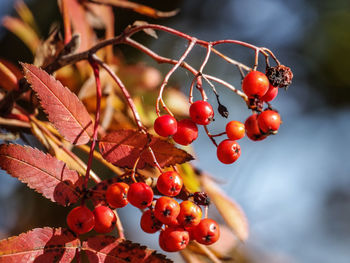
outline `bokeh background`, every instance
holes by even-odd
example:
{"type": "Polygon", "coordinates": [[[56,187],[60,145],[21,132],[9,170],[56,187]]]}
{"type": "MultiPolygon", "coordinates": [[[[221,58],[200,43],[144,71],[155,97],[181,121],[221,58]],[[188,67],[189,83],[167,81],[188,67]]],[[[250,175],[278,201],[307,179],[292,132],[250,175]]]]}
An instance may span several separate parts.
{"type": "MultiPolygon", "coordinates": [[[[193,146],[197,153],[196,165],[214,176],[229,195],[238,202],[246,213],[250,224],[251,236],[244,249],[248,251],[249,262],[263,262],[348,263],[350,256],[350,55],[350,2],[346,0],[323,1],[317,0],[295,0],[291,1],[273,0],[222,0],[162,1],[149,0],[140,2],[164,11],[180,8],[180,13],[175,17],[156,21],[124,10],[116,10],[117,32],[135,20],[145,20],[170,26],[203,40],[237,39],[270,48],[283,64],[291,67],[294,73],[293,85],[285,92],[281,90],[273,105],[281,114],[283,123],[278,134],[260,142],[253,142],[245,138],[241,140],[242,155],[235,164],[227,166],[217,162],[214,147],[203,132],[193,146]]],[[[34,228],[48,225],[62,226],[67,210],[51,203],[0,170],[0,239],[34,228]]],[[[0,56],[14,61],[18,60],[31,62],[32,58],[30,53],[17,38],[0,27],[0,56]]],[[[33,11],[43,34],[47,35],[51,21],[59,19],[56,1],[25,1],[33,11]]],[[[176,58],[186,48],[184,43],[162,34],[158,40],[148,40],[148,45],[160,53],[176,58]]],[[[241,100],[229,91],[218,88],[223,103],[229,108],[230,114],[229,118],[244,121],[249,114],[241,100]]],[[[237,70],[226,63],[214,59],[209,62],[205,72],[218,76],[238,86],[240,81],[237,70]]],[[[220,49],[235,58],[251,65],[253,54],[245,49],[227,45],[220,49]]],[[[157,248],[156,240],[130,226],[126,234],[130,239],[147,244],[153,248],[157,248]]],[[[186,90],[192,77],[180,70],[171,81],[186,90]]],[[[131,61],[143,60],[165,72],[169,67],[159,66],[149,59],[126,49],[131,61]]],[[[0,0],[0,17],[13,13],[13,1],[0,0]]],[[[139,216],[129,217],[130,213],[139,213],[135,208],[123,208],[122,217],[137,224],[139,216]]],[[[198,65],[205,54],[201,49],[196,49],[189,59],[191,64],[198,65]]],[[[211,130],[221,132],[227,120],[217,117],[211,130]]],[[[209,100],[215,101],[214,95],[209,92],[209,100]]],[[[175,257],[176,262],[182,261],[175,257]]]]}

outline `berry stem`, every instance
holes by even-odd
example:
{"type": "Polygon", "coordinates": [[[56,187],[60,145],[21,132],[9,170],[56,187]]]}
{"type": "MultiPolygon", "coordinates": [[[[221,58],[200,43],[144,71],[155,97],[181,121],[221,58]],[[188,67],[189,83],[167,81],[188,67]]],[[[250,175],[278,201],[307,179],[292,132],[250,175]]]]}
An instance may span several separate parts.
{"type": "Polygon", "coordinates": [[[116,209],[113,210],[113,211],[115,215],[117,220],[116,221],[116,226],[119,236],[119,238],[124,239],[125,239],[124,229],[119,216],[116,209]]]}
{"type": "Polygon", "coordinates": [[[204,128],[207,135],[215,146],[217,147],[218,145],[213,137],[215,136],[211,135],[207,127],[207,125],[203,125],[204,128]]]}

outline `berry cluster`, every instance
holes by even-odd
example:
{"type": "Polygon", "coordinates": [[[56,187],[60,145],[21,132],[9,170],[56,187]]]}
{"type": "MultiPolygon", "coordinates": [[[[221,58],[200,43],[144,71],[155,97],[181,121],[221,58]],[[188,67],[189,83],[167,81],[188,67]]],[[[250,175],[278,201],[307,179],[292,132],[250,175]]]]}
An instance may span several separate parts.
{"type": "Polygon", "coordinates": [[[175,171],[167,171],[162,173],[158,178],[156,187],[161,196],[155,199],[153,190],[150,186],[142,182],[135,182],[129,185],[123,182],[113,183],[107,189],[105,194],[106,200],[109,206],[99,205],[91,212],[86,206],[82,205],[71,210],[67,217],[67,223],[70,229],[78,234],[83,234],[88,232],[93,229],[99,233],[106,233],[111,232],[116,223],[116,217],[112,209],[124,207],[129,203],[134,206],[143,210],[140,222],[141,229],[147,233],[155,233],[160,230],[159,241],[159,245],[164,251],[171,252],[175,252],[185,248],[191,239],[203,244],[208,245],[212,244],[218,240],[220,234],[218,225],[214,220],[207,218],[202,219],[202,210],[200,205],[208,205],[208,201],[204,202],[201,198],[195,198],[195,195],[190,196],[179,204],[174,198],[181,192],[183,185],[183,181],[180,175],[175,171]]]}
{"type": "MultiPolygon", "coordinates": [[[[255,141],[263,140],[270,134],[276,134],[281,123],[280,115],[275,111],[269,108],[262,112],[261,111],[263,103],[272,101],[278,95],[278,87],[285,87],[286,80],[282,77],[276,78],[276,74],[281,71],[280,67],[276,68],[270,68],[269,75],[278,85],[273,87],[266,74],[254,70],[249,72],[244,78],[242,82],[242,88],[248,99],[250,108],[258,112],[253,114],[247,118],[244,124],[235,120],[229,122],[226,126],[226,131],[222,134],[226,134],[228,138],[220,142],[217,146],[217,156],[220,161],[225,164],[230,164],[236,161],[241,156],[241,150],[240,146],[236,141],[242,138],[247,134],[247,137],[255,141]],[[283,83],[278,82],[280,79],[283,83]]],[[[154,123],[154,129],[157,134],[164,137],[172,136],[175,142],[182,145],[190,145],[198,136],[198,129],[197,125],[208,125],[213,120],[214,114],[213,107],[206,101],[200,100],[191,104],[189,111],[190,119],[186,119],[178,121],[171,115],[163,115],[158,117],[154,123]]],[[[281,77],[285,71],[287,67],[284,67],[281,77]]],[[[213,140],[213,135],[208,134],[213,140]]]]}

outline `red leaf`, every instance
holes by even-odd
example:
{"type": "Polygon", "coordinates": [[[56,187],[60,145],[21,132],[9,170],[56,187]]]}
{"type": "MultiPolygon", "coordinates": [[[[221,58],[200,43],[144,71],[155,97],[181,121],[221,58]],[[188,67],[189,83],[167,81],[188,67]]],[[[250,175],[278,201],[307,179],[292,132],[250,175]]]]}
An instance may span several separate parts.
{"type": "Polygon", "coordinates": [[[68,88],[64,87],[60,82],[43,70],[33,65],[22,63],[26,79],[31,84],[32,88],[37,94],[45,111],[48,115],[49,120],[54,124],[62,135],[69,141],[74,144],[86,144],[90,139],[93,132],[92,121],[90,116],[85,107],[75,94],[71,92],[68,88]]]}
{"type": "Polygon", "coordinates": [[[150,250],[145,247],[127,240],[119,239],[115,237],[111,236],[98,236],[94,237],[90,237],[87,241],[83,242],[82,249],[85,250],[90,262],[91,263],[100,263],[104,262],[113,263],[121,263],[125,262],[138,263],[168,263],[173,261],[168,259],[163,255],[155,253],[155,251],[150,250]]]}
{"type": "Polygon", "coordinates": [[[81,195],[81,191],[83,182],[83,178],[78,173],[67,168],[65,163],[56,159],[56,158],[30,147],[17,145],[4,145],[0,145],[0,168],[7,171],[12,176],[17,178],[21,181],[25,183],[31,188],[40,193],[47,198],[64,206],[77,202],[81,195]]]}
{"type": "Polygon", "coordinates": [[[120,181],[119,176],[118,177],[114,177],[103,181],[97,184],[93,187],[88,190],[87,195],[88,199],[90,199],[93,203],[95,207],[99,205],[108,205],[106,201],[106,197],[105,194],[108,187],[108,186],[112,184],[120,181]]]}
{"type": "MultiPolygon", "coordinates": [[[[141,155],[141,157],[136,168],[144,168],[146,164],[154,167],[154,163],[150,153],[147,149],[142,152],[148,140],[147,135],[138,131],[122,129],[108,134],[100,141],[99,146],[102,154],[105,159],[117,166],[122,167],[133,168],[136,159],[141,155]]],[[[176,148],[173,144],[154,136],[151,135],[151,141],[149,145],[152,149],[160,166],[164,167],[181,163],[193,160],[192,156],[183,150],[176,148]]]]}
{"type": "Polygon", "coordinates": [[[55,229],[47,227],[43,228],[37,228],[25,233],[23,233],[18,236],[8,238],[0,241],[0,263],[28,263],[32,262],[39,263],[53,262],[58,263],[60,262],[65,263],[70,262],[73,260],[76,253],[76,248],[80,247],[80,240],[73,234],[69,230],[60,228],[55,229]]]}

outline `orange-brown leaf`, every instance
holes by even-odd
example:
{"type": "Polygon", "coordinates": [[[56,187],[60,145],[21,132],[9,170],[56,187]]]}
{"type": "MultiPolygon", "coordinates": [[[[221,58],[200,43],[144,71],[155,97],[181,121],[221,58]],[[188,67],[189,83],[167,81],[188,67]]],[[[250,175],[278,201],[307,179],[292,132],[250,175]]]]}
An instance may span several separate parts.
{"type": "Polygon", "coordinates": [[[227,224],[233,231],[240,241],[244,241],[248,238],[249,234],[249,229],[247,220],[245,215],[243,211],[237,203],[233,200],[224,194],[214,181],[208,176],[204,174],[200,176],[200,180],[203,188],[207,193],[227,224]]]}
{"type": "Polygon", "coordinates": [[[126,262],[137,263],[168,263],[172,262],[163,255],[155,253],[155,251],[147,249],[147,247],[125,240],[121,239],[111,236],[98,236],[94,237],[90,237],[87,241],[83,242],[82,248],[86,253],[90,262],[91,263],[100,263],[104,262],[113,263],[122,263],[126,262]]]}
{"type": "Polygon", "coordinates": [[[15,74],[7,67],[2,63],[0,61],[0,86],[7,90],[7,91],[14,90],[18,89],[18,80],[15,74]]]}
{"type": "Polygon", "coordinates": [[[73,234],[69,230],[60,228],[52,228],[47,227],[43,228],[37,228],[17,236],[6,239],[0,241],[0,262],[3,263],[32,263],[30,262],[41,263],[49,262],[64,263],[70,262],[73,260],[76,253],[76,248],[80,247],[80,240],[73,234]]]}
{"type": "Polygon", "coordinates": [[[37,94],[40,100],[41,105],[47,114],[49,119],[65,138],[65,139],[74,144],[85,144],[89,141],[93,131],[92,122],[91,118],[85,107],[75,94],[71,92],[68,88],[63,86],[60,82],[43,70],[33,65],[22,63],[26,79],[30,83],[32,88],[37,94]]]}
{"type": "Polygon", "coordinates": [[[47,198],[64,206],[77,202],[81,195],[83,179],[77,172],[68,169],[65,163],[56,159],[56,158],[30,147],[17,145],[8,145],[4,144],[0,146],[0,168],[7,171],[12,176],[17,178],[21,181],[25,183],[31,188],[40,193],[47,198]]]}
{"type": "MultiPolygon", "coordinates": [[[[100,141],[99,146],[103,157],[108,161],[119,167],[133,168],[136,160],[141,156],[137,166],[140,169],[144,168],[146,164],[154,167],[154,161],[149,151],[144,148],[148,141],[147,135],[135,130],[122,129],[108,134],[100,141]]],[[[150,141],[149,146],[153,151],[158,162],[161,167],[165,167],[186,162],[192,160],[192,156],[183,150],[176,148],[173,144],[154,136],[150,135],[150,141]]]]}

